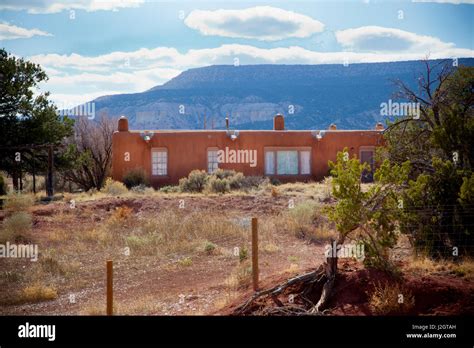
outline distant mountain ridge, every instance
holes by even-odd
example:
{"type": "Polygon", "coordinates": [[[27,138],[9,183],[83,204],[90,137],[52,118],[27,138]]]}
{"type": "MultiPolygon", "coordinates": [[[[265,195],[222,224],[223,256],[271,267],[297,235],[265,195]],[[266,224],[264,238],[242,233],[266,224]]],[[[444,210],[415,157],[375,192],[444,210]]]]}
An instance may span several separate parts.
{"type": "MultiPolygon", "coordinates": [[[[371,129],[379,121],[384,121],[385,117],[380,115],[380,104],[388,101],[396,90],[392,80],[399,79],[414,87],[417,79],[424,71],[425,67],[423,61],[351,64],[347,66],[339,64],[309,65],[245,65],[237,66],[221,65],[198,68],[188,70],[164,84],[141,93],[106,96],[95,99],[96,115],[105,112],[112,116],[124,115],[128,117],[131,129],[203,129],[205,122],[209,130],[212,126],[217,129],[224,128],[226,115],[230,118],[231,127],[238,129],[271,129],[273,116],[278,113],[285,115],[287,129],[325,129],[332,123],[336,123],[339,129],[371,129]]],[[[474,66],[474,58],[458,59],[459,65],[474,66]]]]}

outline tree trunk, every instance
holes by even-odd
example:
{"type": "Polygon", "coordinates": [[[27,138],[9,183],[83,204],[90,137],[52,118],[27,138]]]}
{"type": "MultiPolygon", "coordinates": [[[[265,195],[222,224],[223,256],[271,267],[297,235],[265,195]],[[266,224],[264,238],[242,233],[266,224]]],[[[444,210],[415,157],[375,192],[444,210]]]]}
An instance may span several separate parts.
{"type": "MultiPolygon", "coordinates": [[[[323,287],[321,295],[319,300],[317,304],[313,308],[310,312],[321,312],[326,305],[330,297],[334,285],[337,272],[337,266],[338,260],[337,253],[337,249],[332,251],[332,253],[326,259],[326,263],[324,264],[325,270],[326,281],[323,287]]],[[[336,247],[343,244],[346,236],[340,236],[337,241],[337,243],[335,246],[333,240],[331,240],[331,244],[332,248],[336,247]]]]}

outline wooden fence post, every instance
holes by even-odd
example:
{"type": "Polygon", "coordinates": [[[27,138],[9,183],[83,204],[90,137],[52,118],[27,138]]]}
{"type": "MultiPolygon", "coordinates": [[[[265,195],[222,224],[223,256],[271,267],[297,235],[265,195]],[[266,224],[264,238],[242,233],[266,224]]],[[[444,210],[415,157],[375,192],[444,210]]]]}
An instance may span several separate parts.
{"type": "Polygon", "coordinates": [[[256,217],[252,218],[252,268],[253,282],[253,286],[254,292],[258,290],[259,273],[258,264],[258,221],[256,217]]]}
{"type": "Polygon", "coordinates": [[[106,309],[107,311],[107,315],[109,316],[113,315],[113,261],[109,260],[107,262],[107,305],[106,309]]]}

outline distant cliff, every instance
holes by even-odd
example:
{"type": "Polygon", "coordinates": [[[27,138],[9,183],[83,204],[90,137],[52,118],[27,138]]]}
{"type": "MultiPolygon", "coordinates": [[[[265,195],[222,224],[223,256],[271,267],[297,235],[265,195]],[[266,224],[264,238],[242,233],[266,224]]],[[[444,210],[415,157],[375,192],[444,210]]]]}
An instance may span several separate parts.
{"type": "MultiPolygon", "coordinates": [[[[376,63],[341,65],[266,65],[212,66],[187,70],[166,83],[141,93],[116,95],[100,97],[95,100],[97,114],[104,110],[111,116],[125,115],[129,118],[131,129],[202,129],[206,118],[207,128],[224,128],[226,114],[230,117],[231,127],[241,129],[271,129],[273,116],[278,112],[286,116],[286,129],[318,129],[327,128],[330,123],[336,123],[339,129],[362,129],[373,128],[376,122],[386,120],[380,113],[380,104],[388,101],[396,90],[392,80],[401,79],[412,86],[416,86],[416,80],[424,71],[424,64],[420,61],[376,63]]],[[[459,64],[474,65],[474,59],[459,59],[459,64]]]]}

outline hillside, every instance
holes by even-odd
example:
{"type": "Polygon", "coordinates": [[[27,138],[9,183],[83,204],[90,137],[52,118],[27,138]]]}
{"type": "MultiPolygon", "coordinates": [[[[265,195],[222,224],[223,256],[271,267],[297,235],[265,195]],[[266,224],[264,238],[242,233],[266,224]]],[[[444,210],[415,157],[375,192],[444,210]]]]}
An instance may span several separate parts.
{"type": "MultiPolygon", "coordinates": [[[[100,97],[95,100],[97,113],[106,112],[112,116],[126,115],[129,119],[132,129],[203,129],[205,114],[207,121],[207,127],[223,128],[226,115],[230,116],[232,127],[243,129],[271,129],[273,116],[279,112],[286,116],[286,125],[288,129],[322,129],[334,122],[342,129],[363,129],[372,128],[376,122],[385,120],[380,114],[380,104],[392,98],[395,88],[393,81],[399,78],[414,87],[417,77],[424,72],[424,63],[418,60],[408,62],[376,63],[341,65],[272,65],[212,66],[187,70],[166,83],[141,93],[116,95],[100,97]]],[[[459,59],[459,64],[474,65],[474,59],[459,59]]]]}

